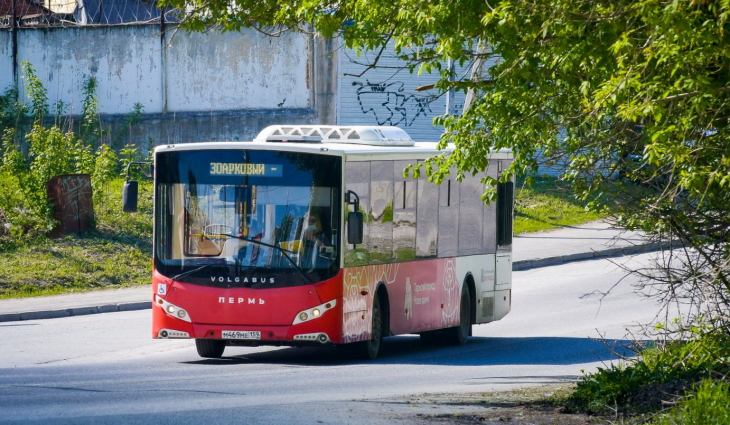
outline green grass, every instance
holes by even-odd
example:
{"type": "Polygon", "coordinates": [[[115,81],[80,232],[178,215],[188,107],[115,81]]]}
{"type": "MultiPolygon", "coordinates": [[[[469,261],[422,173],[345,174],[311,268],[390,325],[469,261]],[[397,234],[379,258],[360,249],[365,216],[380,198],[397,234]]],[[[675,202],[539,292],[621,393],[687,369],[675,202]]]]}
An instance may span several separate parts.
{"type": "Polygon", "coordinates": [[[726,425],[730,423],[730,385],[720,381],[705,379],[685,397],[679,400],[677,406],[653,419],[649,424],[653,425],[726,425]]]}
{"type": "Polygon", "coordinates": [[[8,237],[0,238],[0,298],[15,298],[75,292],[107,288],[116,288],[149,284],[151,277],[151,262],[152,208],[151,183],[140,181],[140,196],[139,213],[126,214],[121,211],[121,191],[123,180],[115,180],[94,196],[94,202],[96,229],[79,236],[68,236],[57,239],[42,237],[12,239],[8,237]]]}
{"type": "Polygon", "coordinates": [[[82,237],[70,236],[54,240],[42,238],[6,247],[0,254],[0,298],[13,298],[74,292],[104,288],[114,288],[148,284],[151,276],[151,244],[136,238],[132,239],[93,231],[89,232],[82,237]]]}
{"type": "Polygon", "coordinates": [[[535,178],[535,184],[527,187],[521,179],[517,181],[515,193],[515,212],[514,233],[519,234],[553,229],[561,227],[581,224],[605,217],[595,212],[586,211],[583,205],[574,199],[570,186],[566,183],[553,178],[535,178]]]}

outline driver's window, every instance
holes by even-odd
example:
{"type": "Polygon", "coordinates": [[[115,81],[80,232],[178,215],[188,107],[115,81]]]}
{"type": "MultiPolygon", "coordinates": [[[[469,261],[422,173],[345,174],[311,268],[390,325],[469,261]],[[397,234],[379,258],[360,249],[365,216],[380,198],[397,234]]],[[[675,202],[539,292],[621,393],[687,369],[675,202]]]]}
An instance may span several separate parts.
{"type": "Polygon", "coordinates": [[[187,187],[185,202],[186,220],[186,231],[187,239],[185,256],[220,256],[228,236],[234,232],[236,215],[235,210],[236,199],[229,193],[234,193],[225,186],[215,185],[204,185],[192,184],[187,187]]]}

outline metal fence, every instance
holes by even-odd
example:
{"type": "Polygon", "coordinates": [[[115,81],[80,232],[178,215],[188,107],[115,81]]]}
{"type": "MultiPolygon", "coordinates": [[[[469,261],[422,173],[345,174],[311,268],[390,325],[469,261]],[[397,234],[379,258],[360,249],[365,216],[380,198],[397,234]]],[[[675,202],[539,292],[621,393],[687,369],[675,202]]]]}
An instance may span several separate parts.
{"type": "Polygon", "coordinates": [[[0,28],[64,27],[137,24],[151,24],[178,21],[178,11],[159,8],[156,0],[0,0],[0,28]]]}

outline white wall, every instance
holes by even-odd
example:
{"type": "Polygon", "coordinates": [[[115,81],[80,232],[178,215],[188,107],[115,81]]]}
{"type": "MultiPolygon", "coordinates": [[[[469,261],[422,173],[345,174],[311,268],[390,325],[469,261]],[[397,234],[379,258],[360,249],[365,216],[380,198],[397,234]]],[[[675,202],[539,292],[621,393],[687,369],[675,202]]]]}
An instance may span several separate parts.
{"type": "MultiPolygon", "coordinates": [[[[18,62],[29,61],[48,91],[48,98],[51,105],[60,100],[68,104],[67,113],[78,114],[82,113],[83,86],[88,77],[95,76],[98,84],[97,93],[100,113],[121,114],[130,112],[137,101],[143,105],[145,112],[162,112],[159,34],[156,26],[121,26],[116,27],[95,27],[50,28],[33,30],[24,29],[18,33],[18,62]]],[[[21,98],[25,98],[24,80],[19,81],[21,98]]]]}
{"type": "MultiPolygon", "coordinates": [[[[98,83],[97,94],[100,112],[106,114],[128,114],[137,102],[143,104],[145,113],[206,112],[241,110],[311,108],[313,104],[310,63],[313,46],[309,37],[298,34],[289,34],[276,38],[267,37],[253,30],[223,33],[217,31],[189,34],[179,30],[173,38],[167,37],[168,47],[163,50],[158,25],[141,26],[88,27],[23,29],[18,32],[18,63],[29,61],[48,91],[48,100],[51,105],[60,100],[67,104],[67,113],[80,114],[83,100],[83,84],[91,76],[95,76],[98,83]]],[[[3,31],[0,35],[0,91],[12,85],[12,59],[10,34],[3,31]]],[[[24,81],[19,79],[20,98],[25,100],[24,81]]]]}
{"type": "Polygon", "coordinates": [[[266,36],[258,32],[251,30],[243,33],[228,32],[188,33],[178,32],[171,41],[166,53],[168,86],[168,110],[185,111],[229,110],[257,108],[311,108],[311,92],[308,63],[311,55],[311,40],[300,34],[286,34],[276,38],[266,36]]]}

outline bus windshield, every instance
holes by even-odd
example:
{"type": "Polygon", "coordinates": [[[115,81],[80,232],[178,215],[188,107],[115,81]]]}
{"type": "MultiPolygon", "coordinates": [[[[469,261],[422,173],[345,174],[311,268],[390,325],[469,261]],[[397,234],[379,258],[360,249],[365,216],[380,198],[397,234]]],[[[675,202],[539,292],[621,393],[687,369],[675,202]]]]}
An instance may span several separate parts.
{"type": "Polygon", "coordinates": [[[339,157],[290,152],[234,150],[158,152],[155,164],[156,193],[155,200],[155,266],[158,272],[168,277],[188,283],[225,288],[244,287],[257,289],[292,286],[316,282],[331,278],[338,273],[340,251],[339,240],[341,161],[339,157]]]}

